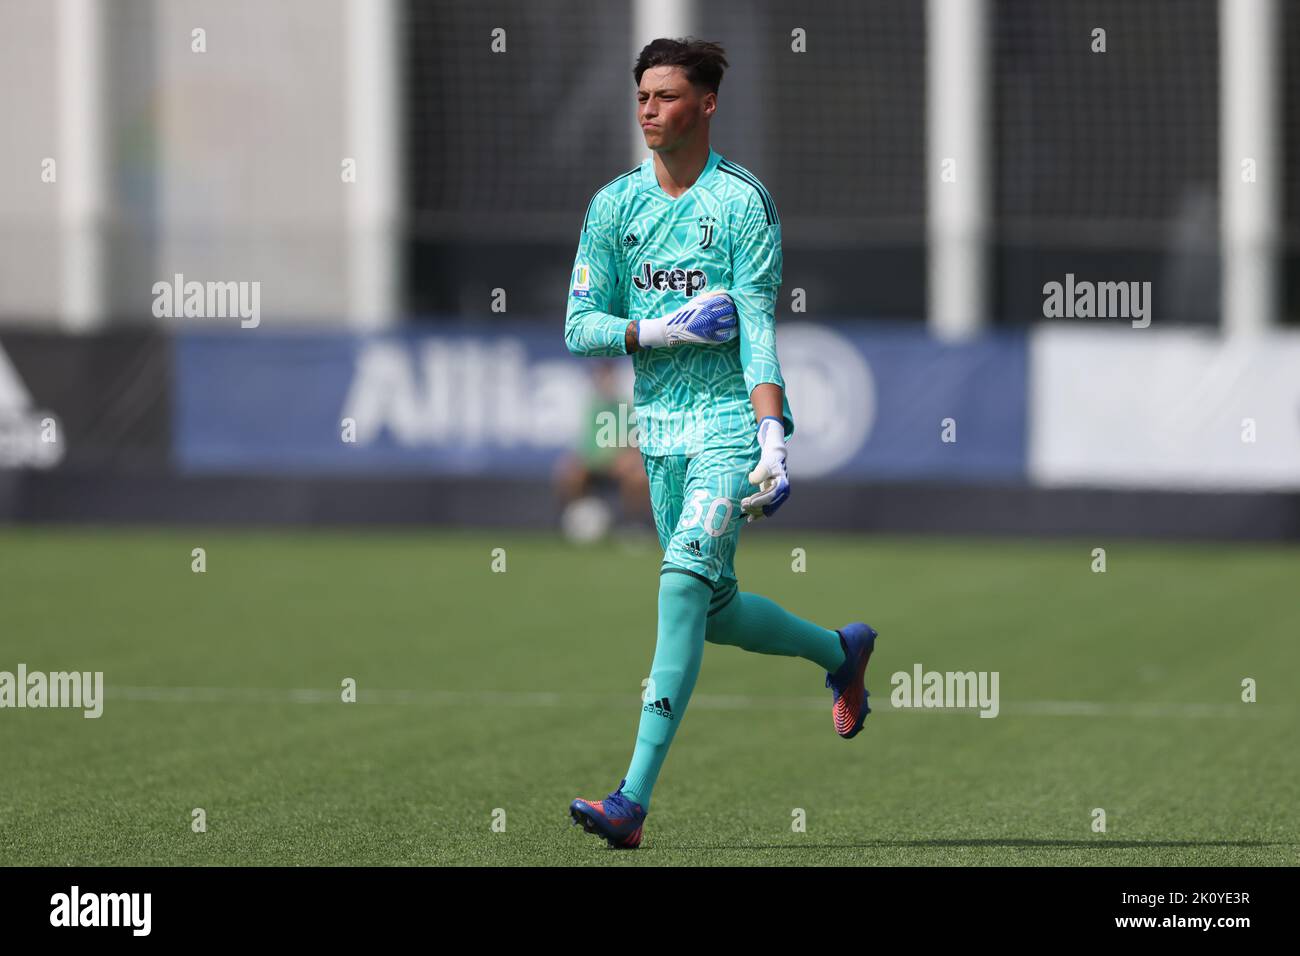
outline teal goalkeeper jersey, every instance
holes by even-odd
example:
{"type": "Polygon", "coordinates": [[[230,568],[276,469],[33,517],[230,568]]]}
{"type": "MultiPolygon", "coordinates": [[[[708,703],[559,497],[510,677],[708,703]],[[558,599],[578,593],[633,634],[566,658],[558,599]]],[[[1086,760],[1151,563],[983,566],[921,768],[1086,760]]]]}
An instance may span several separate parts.
{"type": "MultiPolygon", "coordinates": [[[[709,290],[728,290],[737,307],[739,334],[728,343],[637,350],[633,355],[635,416],[641,450],[647,455],[696,454],[706,448],[748,448],[756,443],[751,391],[762,382],[784,387],[775,342],[775,304],[782,276],[781,228],[774,202],[757,177],[713,150],[697,182],[675,200],[659,187],[651,158],[599,189],[588,206],[571,280],[565,326],[565,343],[573,354],[596,356],[624,355],[626,323],[676,311],[709,290]]],[[[783,398],[782,414],[787,438],[795,431],[788,400],[783,398]]]]}

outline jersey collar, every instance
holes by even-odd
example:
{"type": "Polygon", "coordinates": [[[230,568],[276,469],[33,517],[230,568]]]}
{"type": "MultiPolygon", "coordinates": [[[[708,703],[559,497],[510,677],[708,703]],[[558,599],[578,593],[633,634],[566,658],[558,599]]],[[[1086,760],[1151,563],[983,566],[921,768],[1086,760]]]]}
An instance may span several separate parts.
{"type": "MultiPolygon", "coordinates": [[[[642,162],[640,172],[641,191],[652,189],[660,189],[653,167],[653,153],[642,162]]],[[[679,199],[683,197],[703,183],[711,176],[723,158],[718,152],[711,147],[708,160],[702,172],[695,182],[679,199]]]]}

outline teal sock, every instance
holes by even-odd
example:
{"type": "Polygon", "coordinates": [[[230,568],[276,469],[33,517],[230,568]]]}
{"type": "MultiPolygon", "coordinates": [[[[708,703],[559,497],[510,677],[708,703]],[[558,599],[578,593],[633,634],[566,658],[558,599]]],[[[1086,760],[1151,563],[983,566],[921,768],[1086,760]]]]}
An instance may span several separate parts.
{"type": "Polygon", "coordinates": [[[829,672],[834,672],[844,663],[846,656],[838,632],[798,618],[767,598],[753,593],[739,592],[708,619],[706,638],[709,642],[735,646],[751,652],[804,658],[817,664],[829,672]]]}
{"type": "Polygon", "coordinates": [[[648,810],[652,791],[676,731],[683,717],[697,679],[703,654],[707,612],[713,587],[694,575],[667,570],[660,576],[657,641],[648,685],[644,694],[636,745],[623,789],[625,795],[648,810]]]}

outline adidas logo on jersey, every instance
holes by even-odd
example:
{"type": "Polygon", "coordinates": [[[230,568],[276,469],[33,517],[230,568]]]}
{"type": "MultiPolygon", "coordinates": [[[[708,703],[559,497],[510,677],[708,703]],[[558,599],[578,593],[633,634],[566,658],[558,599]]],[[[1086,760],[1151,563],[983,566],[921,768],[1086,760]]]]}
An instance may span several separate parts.
{"type": "Polygon", "coordinates": [[[652,289],[656,291],[684,291],[688,298],[707,287],[707,278],[704,272],[698,269],[685,270],[680,268],[664,269],[654,269],[651,263],[647,262],[642,265],[641,272],[632,279],[635,286],[642,291],[648,291],[652,289]]]}
{"type": "Polygon", "coordinates": [[[643,706],[643,711],[654,713],[671,720],[675,719],[669,703],[669,699],[665,697],[658,700],[648,703],[643,706]]]}
{"type": "Polygon", "coordinates": [[[623,240],[623,245],[628,248],[638,245],[639,241],[638,237],[633,233],[628,233],[623,240]]]}

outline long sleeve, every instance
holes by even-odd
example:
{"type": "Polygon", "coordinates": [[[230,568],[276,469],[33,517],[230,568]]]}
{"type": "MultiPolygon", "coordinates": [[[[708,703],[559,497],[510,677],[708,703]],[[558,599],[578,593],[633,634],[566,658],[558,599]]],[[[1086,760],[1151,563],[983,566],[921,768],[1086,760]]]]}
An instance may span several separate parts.
{"type": "Polygon", "coordinates": [[[775,326],[776,299],[782,279],[783,260],[781,242],[781,227],[770,197],[756,191],[747,207],[732,253],[732,283],[729,291],[737,307],[740,333],[740,356],[747,394],[759,383],[772,383],[785,388],[776,351],[775,326]]]}
{"type": "Polygon", "coordinates": [[[612,203],[606,194],[598,193],[592,200],[580,239],[570,286],[565,326],[565,344],[572,354],[587,356],[626,355],[625,333],[628,322],[626,305],[627,297],[626,283],[620,284],[619,254],[613,240],[617,227],[612,203]]]}

